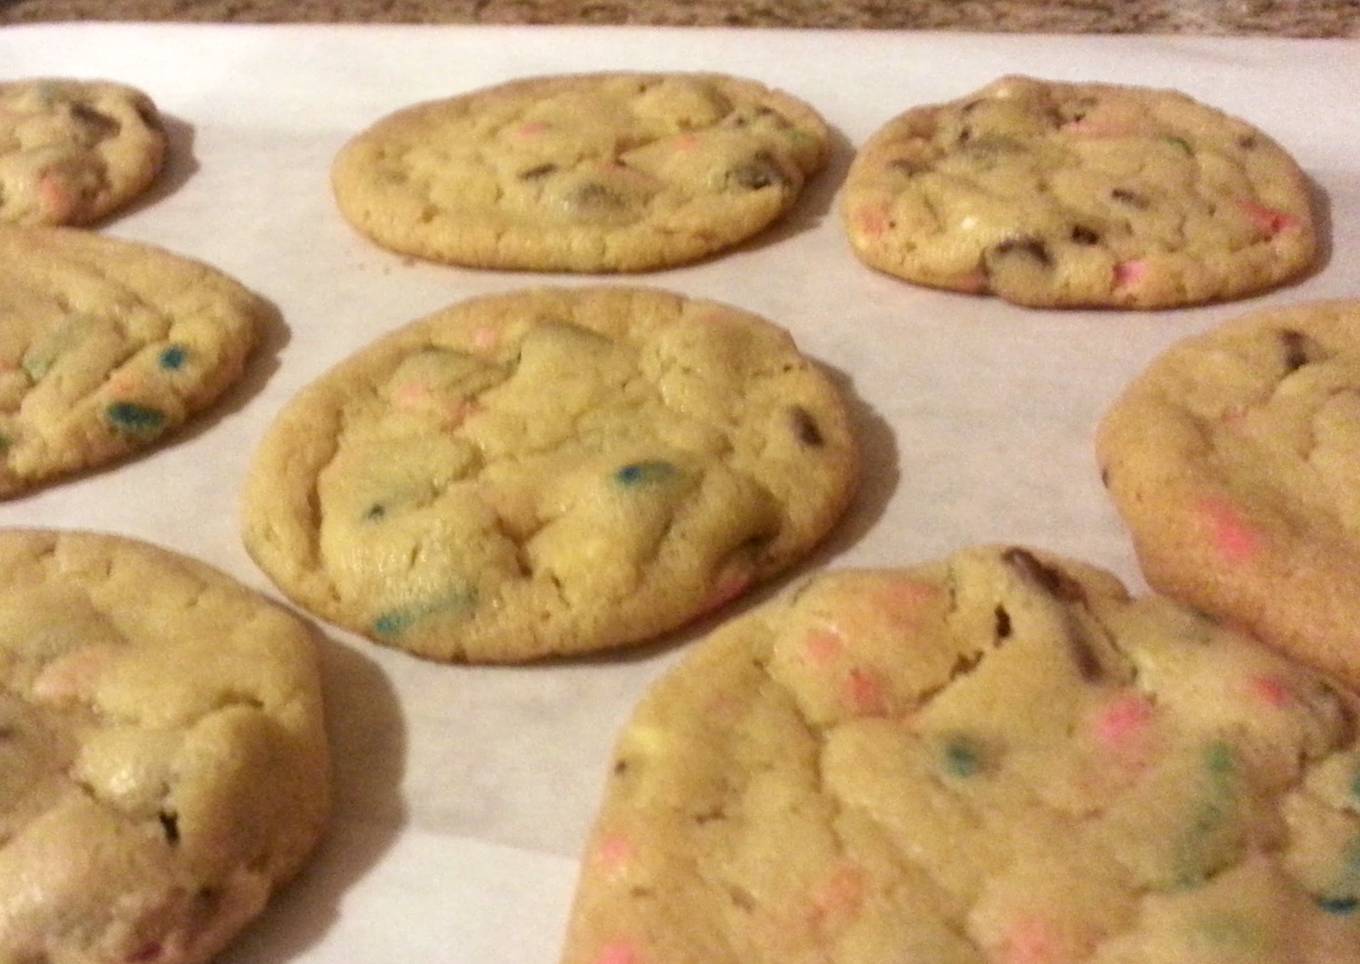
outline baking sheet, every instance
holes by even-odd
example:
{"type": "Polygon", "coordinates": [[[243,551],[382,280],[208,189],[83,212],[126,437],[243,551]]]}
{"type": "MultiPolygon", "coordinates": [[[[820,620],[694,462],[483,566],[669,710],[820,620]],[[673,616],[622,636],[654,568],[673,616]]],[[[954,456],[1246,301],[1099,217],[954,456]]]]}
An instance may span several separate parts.
{"type": "MultiPolygon", "coordinates": [[[[819,108],[839,133],[832,165],[782,225],[734,252],[697,266],[621,279],[735,303],[786,325],[803,348],[839,375],[854,401],[867,461],[860,499],[824,549],[804,567],[915,563],[981,541],[1022,541],[1105,565],[1141,589],[1130,546],[1101,490],[1090,448],[1094,424],[1109,400],[1146,361],[1173,340],[1253,308],[1360,293],[1360,126],[1347,119],[1360,87],[1360,42],[574,28],[200,27],[125,25],[48,25],[0,29],[0,79],[43,74],[114,78],[145,88],[170,117],[173,155],[168,175],[147,201],[103,226],[107,234],[158,244],[226,269],[279,306],[285,325],[271,334],[245,382],[210,416],[152,455],[0,505],[0,524],[100,529],[143,538],[198,557],[277,598],[238,540],[236,495],[251,452],[279,407],[304,384],[381,333],[467,296],[546,282],[581,284],[599,280],[465,270],[415,263],[373,247],[342,224],[329,196],[327,173],[332,155],[354,131],[402,105],[524,75],[597,69],[716,70],[752,76],[801,96],[819,108]],[[921,290],[869,271],[851,257],[836,220],[834,201],[855,144],[908,104],[957,97],[1006,72],[1177,87],[1261,126],[1291,150],[1315,181],[1333,240],[1322,267],[1298,285],[1241,303],[1162,313],[1030,312],[987,299],[921,290]]],[[[228,963],[426,961],[505,964],[554,960],[614,734],[648,684],[681,656],[712,622],[627,654],[527,668],[443,667],[418,661],[323,626],[326,694],[336,758],[335,824],[315,860],[224,958],[228,963]]],[[[787,579],[730,610],[735,614],[789,586],[787,579]]]]}

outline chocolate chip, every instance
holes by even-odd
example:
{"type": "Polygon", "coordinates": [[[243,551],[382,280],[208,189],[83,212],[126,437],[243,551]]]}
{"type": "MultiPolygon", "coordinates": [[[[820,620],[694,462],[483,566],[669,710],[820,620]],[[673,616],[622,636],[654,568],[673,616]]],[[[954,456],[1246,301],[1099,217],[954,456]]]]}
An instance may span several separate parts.
{"type": "Polygon", "coordinates": [[[590,211],[610,211],[626,208],[627,202],[623,195],[597,182],[586,182],[570,193],[569,202],[574,207],[590,211]]]}
{"type": "Polygon", "coordinates": [[[1081,225],[1073,226],[1071,234],[1072,241],[1078,244],[1087,245],[1094,245],[1099,243],[1100,237],[1098,233],[1093,230],[1081,225]]]}
{"type": "Polygon", "coordinates": [[[1084,602],[1087,596],[1081,584],[1062,571],[1043,563],[1027,550],[1020,547],[1010,547],[1003,551],[1001,556],[1002,560],[1015,569],[1024,577],[1058,600],[1068,602],[1084,602]]]}
{"type": "Polygon", "coordinates": [[[526,181],[536,181],[544,178],[558,170],[558,165],[551,163],[544,163],[528,169],[519,174],[518,179],[526,181]]]}
{"type": "Polygon", "coordinates": [[[995,620],[995,627],[994,634],[999,641],[1007,638],[1011,635],[1012,629],[1011,619],[1008,612],[1003,606],[998,604],[995,608],[994,612],[995,620]]]}
{"type": "Polygon", "coordinates": [[[1046,267],[1052,266],[1052,259],[1047,248],[1041,240],[1031,236],[1027,236],[1004,240],[990,249],[994,255],[1004,257],[1020,254],[1030,257],[1046,267]]]}
{"type": "Polygon", "coordinates": [[[1100,474],[1100,479],[1103,487],[1107,489],[1109,488],[1109,484],[1110,478],[1108,468],[1102,467],[1100,474]]]}
{"type": "Polygon", "coordinates": [[[774,185],[785,186],[789,183],[789,179],[772,155],[766,151],[760,151],[745,162],[728,171],[726,177],[728,185],[750,190],[757,190],[774,185]]]}
{"type": "Polygon", "coordinates": [[[1285,355],[1285,373],[1289,374],[1308,364],[1326,358],[1326,352],[1311,338],[1299,331],[1288,329],[1279,332],[1282,341],[1285,355]]]}
{"type": "Polygon", "coordinates": [[[620,776],[627,772],[629,768],[629,762],[625,759],[620,759],[615,762],[612,772],[616,776],[620,776]]]}
{"type": "Polygon", "coordinates": [[[1087,682],[1097,682],[1104,678],[1105,670],[1085,634],[1085,629],[1073,619],[1067,628],[1066,639],[1068,649],[1082,679],[1087,682]]]}
{"type": "Polygon", "coordinates": [[[800,406],[793,406],[790,411],[794,431],[801,443],[810,447],[820,447],[824,445],[824,439],[818,424],[807,410],[800,406]]]}
{"type": "Polygon", "coordinates": [[[172,844],[178,844],[180,837],[177,815],[172,812],[162,811],[157,815],[165,836],[168,842],[172,844]]]}
{"type": "Polygon", "coordinates": [[[96,136],[101,139],[105,139],[115,136],[121,132],[122,125],[118,120],[92,108],[84,104],[78,103],[71,106],[71,113],[74,118],[84,124],[94,129],[96,136]]]}
{"type": "Polygon", "coordinates": [[[1150,206],[1150,201],[1143,195],[1125,188],[1116,188],[1111,191],[1111,197],[1115,200],[1139,210],[1147,210],[1150,206]]]}
{"type": "Polygon", "coordinates": [[[1244,135],[1238,139],[1237,143],[1239,147],[1245,150],[1253,150],[1258,146],[1259,142],[1257,138],[1253,135],[1244,135]]]}

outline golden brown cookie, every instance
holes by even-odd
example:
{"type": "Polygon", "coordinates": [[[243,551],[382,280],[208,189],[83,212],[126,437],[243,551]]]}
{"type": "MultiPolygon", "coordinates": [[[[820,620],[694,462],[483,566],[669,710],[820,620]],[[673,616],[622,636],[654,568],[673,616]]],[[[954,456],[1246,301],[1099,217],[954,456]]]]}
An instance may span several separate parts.
{"type": "Polygon", "coordinates": [[[733,245],[762,230],[793,204],[807,178],[824,166],[829,136],[823,120],[804,103],[752,81],[711,74],[619,74],[573,75],[522,80],[399,111],[357,136],[337,157],[332,174],[336,197],[347,220],[384,247],[434,260],[478,267],[589,272],[645,270],[688,262],[733,245]]]}

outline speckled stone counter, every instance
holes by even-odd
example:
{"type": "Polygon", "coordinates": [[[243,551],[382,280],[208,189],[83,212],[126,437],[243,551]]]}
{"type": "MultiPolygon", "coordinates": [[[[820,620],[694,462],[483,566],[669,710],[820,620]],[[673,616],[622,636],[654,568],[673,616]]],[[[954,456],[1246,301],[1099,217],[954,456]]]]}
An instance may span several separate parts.
{"type": "Polygon", "coordinates": [[[1360,0],[1022,0],[0,0],[0,24],[83,19],[221,22],[289,22],[607,24],[845,28],[935,29],[1062,33],[1170,33],[1310,37],[1360,37],[1360,0]]]}

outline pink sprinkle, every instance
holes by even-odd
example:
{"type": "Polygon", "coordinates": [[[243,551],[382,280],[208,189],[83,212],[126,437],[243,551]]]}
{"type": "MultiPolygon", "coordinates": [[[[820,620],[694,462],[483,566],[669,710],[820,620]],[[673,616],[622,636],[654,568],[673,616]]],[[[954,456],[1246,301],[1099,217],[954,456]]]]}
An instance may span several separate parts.
{"type": "Polygon", "coordinates": [[[859,667],[851,668],[845,684],[845,699],[855,713],[862,716],[882,716],[887,714],[888,708],[886,696],[880,679],[872,672],[859,667]]]}
{"type": "Polygon", "coordinates": [[[153,961],[161,955],[162,951],[162,945],[158,942],[151,942],[140,949],[130,957],[128,959],[129,964],[140,964],[140,962],[146,962],[153,961]]]}
{"type": "Polygon", "coordinates": [[[595,862],[609,875],[616,875],[624,870],[636,854],[636,849],[631,840],[622,835],[611,835],[602,841],[595,854],[595,862]]]}
{"type": "Polygon", "coordinates": [[[687,133],[676,138],[674,142],[674,146],[677,151],[684,153],[692,151],[701,143],[695,134],[687,133]]]}
{"type": "Polygon", "coordinates": [[[715,587],[699,608],[699,615],[706,614],[720,608],[740,596],[749,588],[752,578],[750,572],[732,571],[722,576],[715,587]]]}
{"type": "Polygon", "coordinates": [[[1243,200],[1239,202],[1243,211],[1261,233],[1271,238],[1284,231],[1298,228],[1301,222],[1298,218],[1285,212],[1259,204],[1250,200],[1243,200]]]}
{"type": "Polygon", "coordinates": [[[1152,717],[1153,707],[1146,697],[1137,693],[1131,693],[1120,697],[1110,704],[1097,716],[1093,727],[1096,738],[1105,749],[1115,751],[1122,749],[1135,737],[1146,728],[1152,717]]]}
{"type": "Polygon", "coordinates": [[[988,287],[987,275],[983,270],[979,269],[956,277],[946,284],[947,288],[971,294],[979,294],[985,292],[988,287]]]}
{"type": "Polygon", "coordinates": [[[642,958],[635,945],[626,941],[615,941],[604,946],[596,960],[596,964],[642,964],[642,958]]]}
{"type": "Polygon", "coordinates": [[[856,916],[863,901],[865,888],[864,873],[860,868],[852,864],[844,864],[834,871],[813,890],[811,897],[810,918],[819,924],[831,920],[843,920],[856,916]]]}
{"type": "Polygon", "coordinates": [[[530,139],[538,136],[544,133],[549,129],[547,124],[542,122],[530,122],[521,125],[515,132],[517,137],[525,139],[530,139]]]}
{"type": "Polygon", "coordinates": [[[38,183],[38,194],[46,209],[58,220],[63,220],[73,211],[75,198],[60,174],[49,171],[41,176],[38,183]]]}
{"type": "Polygon", "coordinates": [[[882,235],[888,230],[890,223],[885,209],[881,206],[863,207],[856,213],[855,220],[860,232],[872,238],[876,238],[882,235]]]}
{"type": "Polygon", "coordinates": [[[1114,264],[1114,283],[1116,287],[1129,287],[1138,283],[1146,276],[1148,269],[1147,261],[1141,260],[1131,260],[1114,264]]]}
{"type": "Polygon", "coordinates": [[[408,409],[419,409],[424,407],[429,400],[431,393],[429,387],[419,382],[408,382],[399,386],[393,394],[393,399],[398,407],[408,409]]]}
{"type": "Polygon", "coordinates": [[[829,630],[814,630],[805,638],[804,649],[809,661],[816,666],[824,668],[836,660],[844,650],[843,638],[836,632],[829,630]]]}
{"type": "Polygon", "coordinates": [[[94,693],[100,679],[117,654],[111,646],[97,644],[91,644],[73,650],[48,663],[32,682],[32,694],[38,701],[50,703],[61,703],[85,699],[94,693]]]}
{"type": "Polygon", "coordinates": [[[1229,503],[1217,498],[1205,498],[1199,504],[1199,510],[1208,520],[1213,529],[1212,538],[1221,558],[1230,563],[1246,562],[1261,550],[1261,535],[1245,522],[1239,512],[1229,503]]]}
{"type": "Polygon", "coordinates": [[[1221,421],[1226,425],[1234,429],[1240,429],[1245,421],[1248,410],[1246,406],[1240,405],[1234,405],[1226,409],[1221,416],[1221,421]]]}
{"type": "Polygon", "coordinates": [[[1025,917],[1015,922],[1003,940],[1001,948],[1003,961],[1007,964],[1049,964],[1056,959],[1055,941],[1048,923],[1044,919],[1035,917],[1025,917]]]}
{"type": "Polygon", "coordinates": [[[472,337],[473,347],[480,351],[487,351],[496,347],[499,342],[499,333],[497,329],[491,326],[480,326],[474,330],[472,337]]]}
{"type": "Polygon", "coordinates": [[[1252,679],[1249,684],[1252,693],[1261,701],[1274,708],[1282,708],[1288,705],[1292,699],[1292,695],[1289,689],[1278,677],[1270,676],[1263,676],[1252,679]]]}

